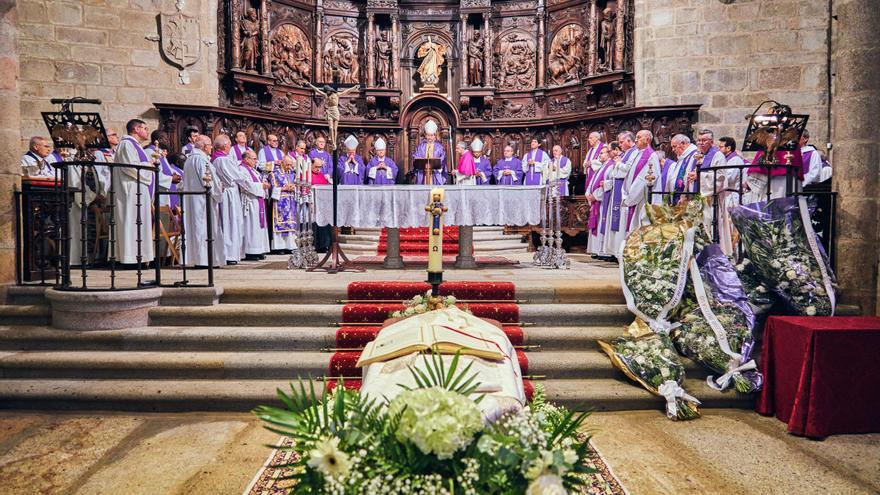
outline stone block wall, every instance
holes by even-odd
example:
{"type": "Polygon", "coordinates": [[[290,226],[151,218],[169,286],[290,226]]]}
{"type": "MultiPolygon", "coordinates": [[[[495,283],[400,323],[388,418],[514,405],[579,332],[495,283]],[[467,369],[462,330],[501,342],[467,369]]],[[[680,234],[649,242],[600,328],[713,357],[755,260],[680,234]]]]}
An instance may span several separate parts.
{"type": "Polygon", "coordinates": [[[19,145],[20,141],[19,74],[19,58],[16,50],[17,38],[17,13],[13,2],[1,2],[0,7],[0,285],[14,281],[15,242],[13,197],[14,191],[20,187],[19,145]]]}
{"type": "Polygon", "coordinates": [[[729,135],[741,142],[745,132],[745,118],[762,100],[773,99],[788,104],[797,112],[810,114],[810,127],[813,143],[823,150],[829,134],[827,69],[828,65],[827,0],[736,0],[727,6],[718,0],[635,0],[635,55],[636,97],[638,105],[652,105],[700,103],[699,126],[714,129],[716,136],[729,135]]]}
{"type": "Polygon", "coordinates": [[[146,38],[158,35],[157,15],[161,13],[172,14],[176,12],[175,0],[99,0],[79,1],[57,0],[18,0],[18,52],[21,64],[21,141],[24,146],[31,135],[47,133],[39,112],[53,109],[49,98],[79,96],[102,99],[100,112],[106,124],[120,131],[127,120],[135,117],[145,119],[153,129],[158,124],[158,113],[152,107],[152,102],[174,102],[215,106],[218,102],[216,47],[216,0],[188,0],[181,2],[185,14],[197,17],[200,22],[200,38],[214,44],[201,46],[201,59],[189,69],[190,83],[184,86],[179,82],[178,70],[167,63],[161,56],[158,42],[146,38]]]}

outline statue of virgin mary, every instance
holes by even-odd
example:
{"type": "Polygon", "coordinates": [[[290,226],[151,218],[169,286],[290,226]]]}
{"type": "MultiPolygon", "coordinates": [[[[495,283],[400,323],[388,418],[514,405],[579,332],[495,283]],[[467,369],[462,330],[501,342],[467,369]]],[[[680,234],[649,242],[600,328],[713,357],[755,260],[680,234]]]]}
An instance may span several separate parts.
{"type": "Polygon", "coordinates": [[[442,71],[442,64],[444,64],[447,47],[433,42],[429,36],[427,41],[418,48],[417,57],[424,57],[418,69],[424,88],[435,89],[442,71]]]}

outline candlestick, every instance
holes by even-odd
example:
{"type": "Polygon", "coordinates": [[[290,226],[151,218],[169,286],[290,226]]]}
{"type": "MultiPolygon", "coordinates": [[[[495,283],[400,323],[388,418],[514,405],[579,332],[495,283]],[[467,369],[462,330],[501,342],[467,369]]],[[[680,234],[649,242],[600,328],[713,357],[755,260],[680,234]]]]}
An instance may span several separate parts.
{"type": "Polygon", "coordinates": [[[433,188],[430,193],[429,203],[425,206],[425,211],[429,213],[429,242],[428,265],[428,278],[427,282],[432,285],[432,296],[439,296],[439,286],[442,281],[443,227],[442,216],[449,209],[443,204],[444,194],[443,188],[433,188]]]}

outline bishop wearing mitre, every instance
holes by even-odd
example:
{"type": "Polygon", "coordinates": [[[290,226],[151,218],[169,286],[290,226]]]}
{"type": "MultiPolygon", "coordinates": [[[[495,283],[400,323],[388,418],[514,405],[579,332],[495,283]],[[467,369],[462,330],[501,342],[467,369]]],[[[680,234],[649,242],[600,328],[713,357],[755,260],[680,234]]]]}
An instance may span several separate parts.
{"type": "MultiPolygon", "coordinates": [[[[413,154],[413,158],[435,158],[440,159],[441,165],[439,169],[432,169],[432,184],[440,185],[445,183],[444,173],[446,166],[446,153],[441,143],[437,139],[437,135],[438,127],[436,122],[429,119],[424,125],[425,140],[420,143],[413,154]]],[[[425,175],[423,170],[416,170],[416,184],[425,184],[425,175]]]]}
{"type": "Polygon", "coordinates": [[[394,184],[398,169],[395,163],[387,154],[386,149],[387,145],[383,138],[379,138],[375,141],[374,146],[376,153],[369,162],[366,167],[367,170],[368,184],[373,185],[377,185],[394,184]]]}
{"type": "Polygon", "coordinates": [[[355,136],[349,135],[344,142],[346,150],[346,154],[338,158],[337,167],[337,172],[340,179],[338,184],[345,185],[360,185],[365,183],[366,167],[361,156],[357,154],[357,149],[359,142],[355,136]]]}
{"type": "Polygon", "coordinates": [[[476,173],[476,185],[488,185],[490,182],[490,178],[492,175],[492,165],[490,160],[487,156],[483,154],[484,143],[479,138],[475,138],[471,143],[471,148],[473,155],[474,165],[476,173]]]}

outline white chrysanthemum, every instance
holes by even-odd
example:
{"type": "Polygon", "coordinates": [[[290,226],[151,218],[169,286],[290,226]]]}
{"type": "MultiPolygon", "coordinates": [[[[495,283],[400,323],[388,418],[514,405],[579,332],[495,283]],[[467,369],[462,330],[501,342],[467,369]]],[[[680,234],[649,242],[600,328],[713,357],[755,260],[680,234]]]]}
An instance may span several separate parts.
{"type": "Polygon", "coordinates": [[[351,462],[348,455],[339,448],[339,437],[325,438],[317,447],[309,453],[310,457],[307,463],[308,466],[319,471],[325,476],[332,478],[337,478],[347,474],[351,465],[351,462]]]}
{"type": "Polygon", "coordinates": [[[567,492],[563,484],[563,480],[559,476],[546,474],[539,477],[530,484],[525,495],[567,495],[567,492]]]}
{"type": "Polygon", "coordinates": [[[815,306],[808,306],[805,311],[808,316],[814,316],[817,314],[817,310],[815,306]]]}
{"type": "Polygon", "coordinates": [[[792,280],[798,278],[797,273],[795,270],[788,270],[785,275],[787,279],[792,280]]]}

